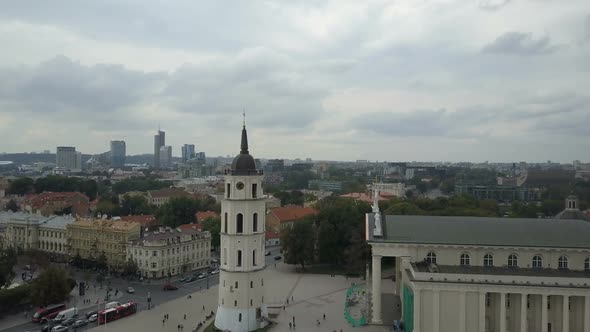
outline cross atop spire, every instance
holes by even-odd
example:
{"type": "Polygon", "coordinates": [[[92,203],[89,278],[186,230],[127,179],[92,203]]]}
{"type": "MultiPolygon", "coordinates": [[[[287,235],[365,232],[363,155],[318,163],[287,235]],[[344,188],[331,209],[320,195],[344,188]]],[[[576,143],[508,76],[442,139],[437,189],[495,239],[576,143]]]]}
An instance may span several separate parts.
{"type": "Polygon", "coordinates": [[[245,129],[245,120],[246,116],[245,113],[245,109],[244,107],[243,114],[243,126],[245,129]]]}

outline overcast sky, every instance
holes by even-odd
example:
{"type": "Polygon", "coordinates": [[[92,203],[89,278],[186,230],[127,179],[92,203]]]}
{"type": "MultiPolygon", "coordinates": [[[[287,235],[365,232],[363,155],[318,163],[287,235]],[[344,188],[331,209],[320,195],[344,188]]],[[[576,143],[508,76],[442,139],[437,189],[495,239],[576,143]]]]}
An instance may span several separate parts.
{"type": "Polygon", "coordinates": [[[179,156],[181,144],[192,143],[210,156],[235,155],[239,150],[242,109],[246,109],[251,154],[263,158],[281,157],[341,160],[498,161],[590,160],[590,0],[545,0],[253,1],[155,1],[137,0],[53,1],[21,0],[3,2],[0,12],[0,151],[10,152],[52,150],[59,145],[73,145],[86,154],[107,151],[110,140],[125,139],[128,154],[153,153],[153,137],[159,126],[167,133],[167,142],[179,156]]]}

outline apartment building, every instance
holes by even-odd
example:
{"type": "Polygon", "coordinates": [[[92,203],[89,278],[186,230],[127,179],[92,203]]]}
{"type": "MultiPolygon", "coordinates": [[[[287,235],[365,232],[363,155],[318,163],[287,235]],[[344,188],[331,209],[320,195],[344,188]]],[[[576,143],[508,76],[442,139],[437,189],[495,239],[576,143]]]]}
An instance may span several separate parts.
{"type": "Polygon", "coordinates": [[[79,219],[71,224],[67,225],[67,234],[69,254],[72,256],[79,254],[84,259],[96,260],[104,252],[109,266],[116,268],[122,267],[127,260],[126,253],[127,244],[131,241],[139,239],[141,230],[140,222],[132,222],[95,219],[79,219]]]}
{"type": "Polygon", "coordinates": [[[137,263],[139,271],[145,278],[160,278],[177,275],[186,272],[210,267],[211,237],[210,232],[204,231],[199,231],[195,225],[181,225],[179,228],[173,229],[166,227],[153,232],[147,233],[141,238],[130,242],[127,247],[127,257],[133,260],[137,263]]]}

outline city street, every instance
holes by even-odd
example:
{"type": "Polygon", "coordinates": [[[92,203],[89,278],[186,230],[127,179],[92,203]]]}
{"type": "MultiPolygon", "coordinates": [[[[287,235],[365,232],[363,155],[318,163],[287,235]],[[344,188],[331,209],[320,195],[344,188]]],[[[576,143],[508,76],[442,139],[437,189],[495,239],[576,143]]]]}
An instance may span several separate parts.
{"type": "MultiPolygon", "coordinates": [[[[172,282],[179,290],[169,291],[162,290],[162,286],[165,282],[164,280],[146,281],[131,281],[115,278],[110,278],[112,291],[110,293],[110,301],[117,301],[122,303],[130,301],[134,301],[138,303],[138,311],[148,310],[148,293],[151,297],[151,307],[158,306],[164,303],[207,289],[207,285],[211,287],[219,283],[219,274],[206,278],[187,283],[178,282],[178,277],[172,279],[172,282]],[[126,293],[126,289],[130,286],[135,289],[135,294],[130,294],[126,293]],[[117,296],[114,295],[116,289],[120,290],[117,296]]],[[[86,312],[97,310],[96,299],[105,297],[106,293],[106,286],[101,289],[90,286],[86,293],[85,297],[74,296],[68,306],[75,306],[79,308],[80,317],[83,317],[86,312]],[[92,304],[82,304],[83,299],[91,299],[92,304]]],[[[36,331],[40,329],[42,325],[28,322],[0,330],[2,332],[15,332],[36,331]]],[[[272,254],[265,257],[267,266],[273,266],[277,261],[273,258],[280,254],[280,247],[274,247],[267,250],[272,254]]],[[[78,330],[84,330],[94,327],[97,323],[91,323],[88,326],[78,330]]],[[[73,290],[77,293],[77,289],[73,290]]]]}

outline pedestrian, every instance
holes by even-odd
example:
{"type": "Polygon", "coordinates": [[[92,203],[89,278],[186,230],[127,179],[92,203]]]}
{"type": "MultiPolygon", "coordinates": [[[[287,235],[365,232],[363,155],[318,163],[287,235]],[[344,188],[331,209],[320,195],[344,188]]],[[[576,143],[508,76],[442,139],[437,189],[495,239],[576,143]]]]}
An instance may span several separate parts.
{"type": "Polygon", "coordinates": [[[292,319],[294,325],[295,322],[295,317],[293,315],[292,319]]]}
{"type": "Polygon", "coordinates": [[[287,301],[287,306],[289,304],[289,300],[288,297],[286,303],[287,301]]]}
{"type": "Polygon", "coordinates": [[[180,331],[180,324],[177,325],[177,330],[180,331]]]}
{"type": "Polygon", "coordinates": [[[325,312],[323,315],[323,320],[327,319],[326,318],[325,312]]]}
{"type": "Polygon", "coordinates": [[[320,320],[318,319],[316,320],[317,326],[320,326],[320,320]]]}
{"type": "Polygon", "coordinates": [[[203,312],[205,311],[205,307],[204,304],[202,308],[203,312]]]}
{"type": "Polygon", "coordinates": [[[295,329],[295,323],[293,323],[293,329],[295,329]]]}
{"type": "Polygon", "coordinates": [[[293,301],[293,296],[291,296],[291,300],[293,303],[294,299],[293,301]]]}
{"type": "Polygon", "coordinates": [[[289,327],[290,331],[292,328],[292,324],[293,323],[289,322],[289,327]]]}
{"type": "Polygon", "coordinates": [[[186,320],[186,314],[184,314],[184,320],[186,320]]]}
{"type": "Polygon", "coordinates": [[[165,323],[165,319],[162,320],[163,326],[165,323]]]}

